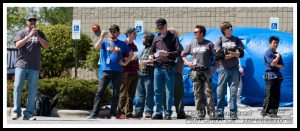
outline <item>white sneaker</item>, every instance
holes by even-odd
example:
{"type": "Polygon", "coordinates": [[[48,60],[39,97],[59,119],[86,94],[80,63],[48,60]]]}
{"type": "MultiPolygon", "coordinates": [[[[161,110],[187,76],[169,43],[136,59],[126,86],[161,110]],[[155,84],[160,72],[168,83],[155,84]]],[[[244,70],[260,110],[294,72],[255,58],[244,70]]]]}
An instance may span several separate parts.
{"type": "Polygon", "coordinates": [[[15,113],[13,113],[12,116],[12,120],[17,120],[20,116],[21,118],[21,114],[15,113]]]}

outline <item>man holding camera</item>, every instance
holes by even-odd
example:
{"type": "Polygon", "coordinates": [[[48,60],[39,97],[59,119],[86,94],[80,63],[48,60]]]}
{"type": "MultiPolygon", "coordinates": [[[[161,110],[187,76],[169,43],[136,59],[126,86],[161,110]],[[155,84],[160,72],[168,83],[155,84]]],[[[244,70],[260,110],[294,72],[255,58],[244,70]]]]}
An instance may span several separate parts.
{"type": "Polygon", "coordinates": [[[214,69],[210,70],[210,68],[212,65],[213,56],[214,50],[214,45],[211,41],[204,39],[204,37],[206,33],[206,29],[204,26],[200,25],[196,25],[194,32],[194,36],[196,40],[188,45],[183,51],[181,54],[183,60],[191,69],[191,75],[193,82],[195,101],[196,110],[198,111],[198,118],[203,119],[205,118],[206,111],[205,110],[205,104],[202,99],[203,97],[203,88],[205,89],[205,93],[206,101],[208,109],[208,115],[212,120],[215,116],[215,110],[213,97],[212,84],[211,75],[216,71],[217,65],[216,63],[214,69]],[[186,57],[188,55],[192,55],[192,62],[188,61],[186,57]]]}
{"type": "Polygon", "coordinates": [[[222,22],[221,26],[220,26],[223,36],[219,38],[215,45],[216,45],[215,48],[217,52],[216,55],[216,60],[221,61],[219,77],[217,91],[217,115],[218,119],[224,119],[225,93],[226,95],[227,84],[229,84],[230,92],[230,118],[233,120],[239,119],[237,117],[237,91],[240,77],[239,68],[239,59],[237,58],[242,58],[244,55],[244,46],[242,42],[239,38],[232,35],[232,25],[228,22],[222,22]]]}

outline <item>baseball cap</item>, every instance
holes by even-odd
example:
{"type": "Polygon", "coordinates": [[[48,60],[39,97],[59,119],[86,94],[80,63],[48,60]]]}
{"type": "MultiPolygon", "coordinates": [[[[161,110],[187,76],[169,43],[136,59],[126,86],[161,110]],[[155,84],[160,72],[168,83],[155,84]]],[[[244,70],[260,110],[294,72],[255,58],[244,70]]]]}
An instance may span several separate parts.
{"type": "Polygon", "coordinates": [[[137,31],[136,30],[134,27],[131,27],[127,29],[125,33],[125,34],[129,34],[137,31]]]}
{"type": "Polygon", "coordinates": [[[36,16],[37,15],[31,15],[27,17],[26,20],[33,19],[37,19],[36,16]]]}
{"type": "Polygon", "coordinates": [[[165,26],[163,25],[167,24],[166,20],[162,18],[159,18],[156,22],[156,26],[165,26]]]}
{"type": "Polygon", "coordinates": [[[119,32],[120,30],[119,26],[115,24],[114,24],[110,26],[109,29],[110,30],[117,30],[119,32]]]}

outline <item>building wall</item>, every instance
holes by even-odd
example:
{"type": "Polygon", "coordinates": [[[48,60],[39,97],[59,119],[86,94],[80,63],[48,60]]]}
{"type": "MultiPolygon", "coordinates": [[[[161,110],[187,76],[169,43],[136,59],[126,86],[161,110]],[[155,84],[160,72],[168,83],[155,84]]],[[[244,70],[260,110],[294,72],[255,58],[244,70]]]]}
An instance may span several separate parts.
{"type": "Polygon", "coordinates": [[[269,21],[270,17],[279,17],[279,29],[280,31],[292,33],[293,31],[293,7],[88,7],[90,8],[82,7],[75,7],[73,11],[74,19],[80,19],[81,21],[82,32],[88,34],[92,34],[91,26],[95,23],[100,23],[101,29],[107,30],[111,24],[116,24],[120,26],[121,34],[129,27],[134,25],[134,19],[142,19],[144,23],[144,29],[149,30],[153,32],[155,31],[155,20],[161,17],[166,19],[168,23],[169,27],[171,26],[176,28],[180,34],[193,31],[196,24],[201,24],[209,28],[219,27],[220,23],[223,21],[228,21],[232,23],[236,27],[248,27],[269,28],[269,21]]]}

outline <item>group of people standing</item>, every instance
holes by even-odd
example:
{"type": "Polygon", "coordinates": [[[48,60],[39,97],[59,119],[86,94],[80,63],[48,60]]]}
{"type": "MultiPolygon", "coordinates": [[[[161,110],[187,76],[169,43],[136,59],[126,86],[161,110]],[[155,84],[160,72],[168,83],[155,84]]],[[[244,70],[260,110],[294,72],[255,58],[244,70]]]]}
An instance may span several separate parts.
{"type": "MultiPolygon", "coordinates": [[[[184,63],[190,67],[191,71],[190,75],[193,81],[193,85],[195,100],[195,106],[199,118],[204,119],[207,113],[210,119],[224,119],[224,111],[226,90],[228,85],[230,90],[230,118],[234,120],[238,118],[237,101],[237,95],[238,85],[240,81],[239,62],[239,58],[244,57],[244,46],[242,42],[239,38],[232,35],[233,26],[228,22],[223,22],[220,27],[223,35],[219,38],[215,44],[205,38],[206,32],[206,28],[202,25],[196,25],[194,31],[193,30],[195,41],[188,44],[185,48],[180,44],[177,31],[173,28],[168,28],[166,19],[160,18],[156,21],[156,27],[159,33],[156,37],[153,33],[145,31],[143,39],[144,48],[140,56],[137,55],[138,49],[134,42],[137,35],[136,29],[132,27],[126,30],[126,41],[119,40],[120,30],[119,26],[114,24],[110,26],[109,32],[102,32],[94,46],[97,50],[101,50],[100,65],[102,68],[102,75],[99,79],[99,85],[95,96],[93,108],[91,114],[86,118],[95,119],[98,115],[103,102],[101,98],[110,83],[112,91],[112,100],[109,118],[112,119],[137,118],[146,118],[171,120],[172,110],[172,106],[175,105],[177,119],[184,119],[189,116],[184,112],[184,105],[183,101],[184,91],[184,85],[182,76],[183,72],[184,63]],[[216,110],[214,101],[211,76],[218,68],[220,68],[217,91],[217,105],[216,110]],[[134,109],[133,100],[136,95],[137,101],[134,109]],[[190,62],[186,57],[192,55],[192,59],[190,62]],[[110,39],[105,39],[108,34],[110,39]]],[[[40,55],[40,47],[49,48],[48,44],[44,34],[31,27],[37,19],[30,16],[27,24],[28,28],[18,33],[15,39],[15,42],[21,54],[18,58],[16,66],[16,73],[14,91],[14,120],[21,116],[20,105],[20,91],[24,81],[26,72],[29,74],[29,84],[30,92],[24,119],[28,120],[32,119],[33,111],[32,102],[36,94],[38,76],[37,78],[34,71],[39,71],[40,65],[40,57],[32,59],[40,55]],[[33,36],[37,37],[34,42],[33,36]]],[[[270,49],[265,53],[266,75],[265,79],[267,84],[266,93],[262,114],[264,116],[271,114],[276,116],[280,95],[280,85],[282,78],[279,70],[283,68],[283,63],[280,54],[276,51],[279,41],[278,37],[270,37],[270,49]]]]}

